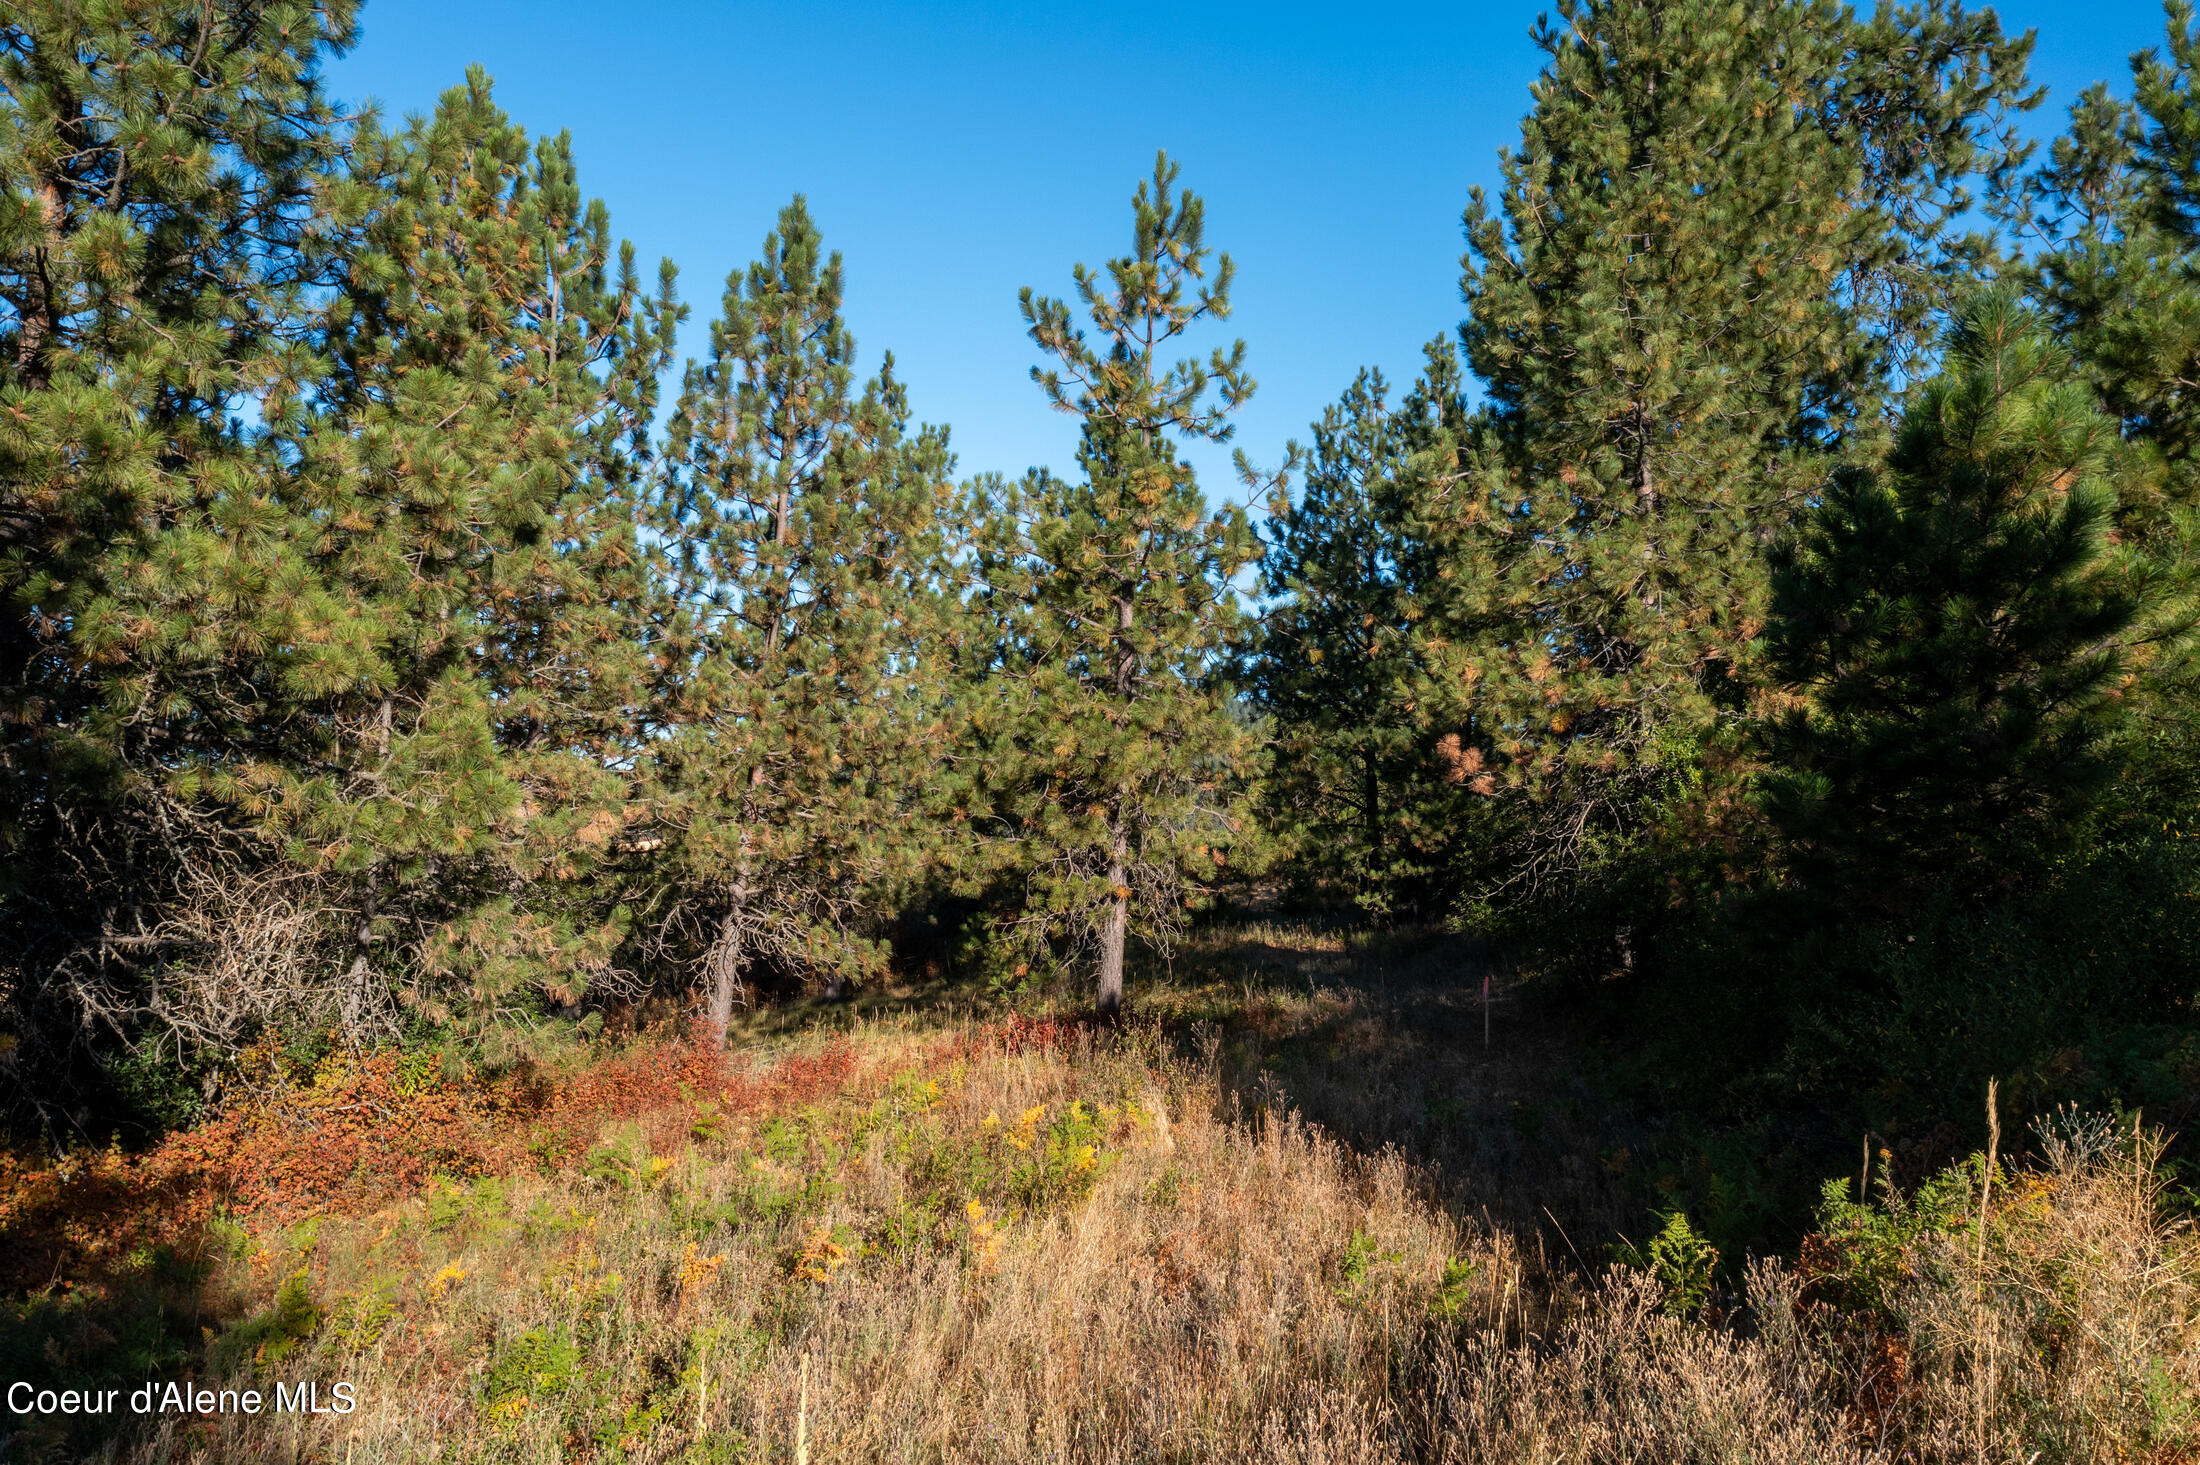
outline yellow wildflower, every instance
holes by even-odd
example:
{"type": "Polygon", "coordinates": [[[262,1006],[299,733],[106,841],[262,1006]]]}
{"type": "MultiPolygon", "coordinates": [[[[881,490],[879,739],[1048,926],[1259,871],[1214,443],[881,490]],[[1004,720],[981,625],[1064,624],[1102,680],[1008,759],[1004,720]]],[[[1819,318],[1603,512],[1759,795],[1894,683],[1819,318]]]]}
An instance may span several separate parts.
{"type": "Polygon", "coordinates": [[[821,1285],[829,1283],[836,1271],[852,1260],[846,1249],[833,1240],[830,1226],[820,1225],[807,1242],[796,1263],[795,1271],[797,1276],[821,1285]]]}
{"type": "Polygon", "coordinates": [[[679,1291],[685,1297],[708,1285],[727,1260],[726,1253],[716,1253],[706,1256],[700,1255],[696,1245],[690,1241],[686,1247],[679,1277],[679,1291]]]}
{"type": "Polygon", "coordinates": [[[980,1270],[990,1273],[997,1265],[1001,1242],[996,1223],[985,1219],[985,1206],[973,1197],[966,1203],[966,1213],[970,1222],[970,1236],[973,1243],[973,1256],[980,1270]]]}

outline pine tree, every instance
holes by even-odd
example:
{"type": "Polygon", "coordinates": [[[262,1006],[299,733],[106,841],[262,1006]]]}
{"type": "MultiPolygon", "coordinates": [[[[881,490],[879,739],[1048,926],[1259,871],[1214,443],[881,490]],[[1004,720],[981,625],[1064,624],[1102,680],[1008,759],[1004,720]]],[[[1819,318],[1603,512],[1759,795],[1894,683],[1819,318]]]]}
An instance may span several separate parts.
{"type": "Polygon", "coordinates": [[[143,1011],[145,977],[175,954],[160,917],[189,874],[218,885],[242,855],[222,824],[182,801],[169,782],[231,718],[212,665],[266,644],[255,605],[224,580],[223,559],[282,559],[283,512],[265,488],[270,456],[252,422],[254,401],[312,363],[309,294],[334,284],[337,260],[370,201],[346,170],[342,119],[323,93],[318,66],[354,35],[349,0],[199,0],[94,6],[32,0],[0,15],[0,873],[0,968],[23,1062],[11,1072],[45,1075],[22,1090],[56,1124],[56,1073],[32,1061],[44,1034],[72,1046],[143,1011]]]}
{"type": "Polygon", "coordinates": [[[1433,748],[1418,713],[1421,667],[1409,583],[1415,553],[1399,522],[1399,486],[1419,415],[1410,401],[1402,417],[1387,406],[1382,374],[1365,370],[1316,425],[1299,496],[1275,495],[1264,534],[1263,589],[1271,599],[1249,680],[1256,704],[1272,721],[1273,754],[1263,793],[1271,818],[1292,836],[1291,868],[1342,888],[1361,913],[1378,920],[1406,915],[1428,900],[1427,883],[1446,863],[1445,848],[1457,827],[1458,789],[1491,790],[1481,750],[1452,742],[1433,748]]]}
{"type": "Polygon", "coordinates": [[[855,389],[855,344],[842,319],[842,272],[799,197],[784,210],[758,261],[730,276],[707,359],[691,365],[669,430],[659,524],[679,611],[666,645],[675,671],[663,739],[654,746],[674,937],[703,958],[709,1023],[721,1040],[737,1001],[764,964],[823,979],[829,994],[878,967],[885,953],[874,937],[892,888],[922,867],[927,829],[917,810],[954,797],[952,779],[936,777],[943,713],[938,687],[947,564],[940,531],[950,465],[943,431],[911,431],[906,398],[888,356],[878,377],[855,389]]]}
{"type": "MultiPolygon", "coordinates": [[[[2194,206],[2194,169],[2200,165],[2200,98],[2194,91],[2200,36],[2190,5],[2167,5],[2167,44],[2132,56],[2133,95],[2129,102],[2112,97],[2105,85],[2090,88],[2071,109],[2067,131],[2052,144],[2047,162],[1997,205],[2027,253],[2008,272],[2027,289],[2105,407],[2121,424],[2129,469],[2120,479],[2115,531],[2119,542],[2163,560],[2165,572],[2190,581],[2194,508],[2200,507],[2200,411],[2191,388],[2200,359],[2200,210],[2194,206]]],[[[2194,747],[2200,740],[2189,662],[2180,677],[2151,675],[2132,690],[2133,752],[2120,775],[2116,806],[2139,825],[2156,825],[2154,814],[2182,811],[2194,799],[2194,747]]]]}
{"type": "Polygon", "coordinates": [[[1032,373],[1051,405],[1080,417],[1079,482],[1037,471],[1002,493],[977,566],[998,636],[990,682],[995,702],[977,720],[992,791],[989,812],[1023,847],[1025,929],[1094,952],[1097,1008],[1106,1015],[1119,1010],[1134,906],[1146,940],[1164,942],[1183,916],[1187,877],[1222,866],[1237,822],[1226,806],[1249,744],[1221,677],[1244,632],[1232,581],[1256,554],[1245,513],[1234,507],[1210,515],[1191,468],[1178,457],[1170,437],[1226,442],[1229,415],[1252,394],[1242,343],[1170,365],[1162,355],[1199,322],[1227,316],[1233,266],[1224,254],[1209,279],[1202,200],[1174,186],[1179,169],[1163,155],[1134,197],[1132,249],[1097,272],[1078,265],[1073,279],[1098,341],[1075,324],[1069,304],[1025,290],[1020,299],[1032,338],[1057,365],[1032,373]]]}
{"type": "Polygon", "coordinates": [[[2139,670],[2176,652],[2195,620],[2188,601],[2158,563],[2111,539],[2119,452],[2116,428],[2039,325],[2008,292],[1991,293],[1967,307],[1954,334],[1947,370],[1915,393],[1885,472],[1848,468],[1798,532],[1775,548],[1773,613],[1767,639],[1776,674],[1801,700],[1773,729],[1765,799],[1806,879],[1883,907],[1934,881],[1977,893],[2016,879],[2041,855],[2063,847],[2113,768],[2112,745],[2139,670]]]}
{"type": "MultiPolygon", "coordinates": [[[[236,100],[229,121],[291,139],[301,176],[282,187],[235,175],[198,200],[195,227],[229,227],[259,241],[192,289],[202,321],[149,319],[142,354],[109,361],[83,341],[64,357],[75,403],[26,390],[23,401],[76,414],[30,448],[47,453],[32,473],[134,440],[144,474],[102,486],[110,546],[72,566],[53,540],[21,554],[26,599],[63,590],[77,601],[30,624],[59,631],[36,668],[54,684],[73,673],[85,715],[56,725],[77,781],[46,806],[53,821],[117,832],[85,858],[109,877],[63,893],[101,934],[61,955],[71,1003],[136,1038],[176,1037],[222,1050],[269,1022],[337,1023],[352,1037],[394,1030],[405,998],[428,1020],[481,1022],[578,996],[621,937],[616,893],[583,876],[627,799],[644,665],[633,632],[647,595],[630,511],[636,454],[670,337],[670,302],[646,298],[626,258],[614,281],[602,207],[582,208],[563,140],[536,149],[494,106],[478,72],[427,120],[391,137],[366,117],[345,139],[294,65],[295,96],[236,100]],[[220,201],[265,194],[267,214],[221,223],[220,201]],[[160,867],[127,859],[132,841],[158,851],[160,867]]],[[[297,34],[313,56],[312,11],[197,9],[202,38],[178,42],[222,75],[286,76],[280,57],[221,50],[220,33],[297,34]]],[[[163,186],[160,161],[115,175],[112,193],[163,186]]],[[[230,145],[165,133],[175,156],[230,145]]]]}
{"type": "Polygon", "coordinates": [[[2145,50],[2133,57],[2134,98],[2127,103],[2096,84],[2072,106],[2068,130],[2051,145],[2048,162],[1998,203],[2003,221],[2031,253],[2011,264],[2010,273],[2028,288],[2111,412],[2152,465],[2155,498],[2125,501],[2119,515],[2124,531],[2143,534],[2167,528],[2166,506],[2200,500],[2200,410],[2190,386],[2200,353],[2200,215],[2193,180],[2200,165],[2200,98],[2193,89],[2200,39],[2189,3],[2169,4],[2168,55],[2145,50]]]}
{"type": "Polygon", "coordinates": [[[566,136],[534,144],[496,105],[479,68],[399,137],[363,129],[356,164],[381,195],[324,318],[328,371],[294,399],[271,397],[269,417],[285,444],[302,573],[260,596],[272,650],[253,673],[266,685],[260,748],[206,768],[207,789],[287,844],[293,861],[342,884],[349,931],[344,1012],[351,1023],[393,989],[430,1020],[480,1022],[545,997],[568,1006],[610,968],[624,925],[605,871],[632,802],[651,672],[644,645],[652,591],[636,519],[647,433],[676,318],[668,266],[654,300],[641,286],[629,248],[614,252],[602,203],[582,201],[566,136]]]}
{"type": "Polygon", "coordinates": [[[1517,879],[1567,881],[1685,784],[1717,728],[1738,721],[1767,601],[1760,549],[1823,481],[1832,453],[1873,436],[1890,377],[1936,298],[1930,287],[1947,225],[1969,203],[1961,181],[2000,156],[1992,129],[2000,110],[2019,103],[2025,42],[2004,39],[1991,13],[1883,11],[1867,24],[1832,4],[1578,0],[1534,33],[1548,60],[1495,214],[1478,193],[1467,214],[1465,357],[1486,389],[1486,411],[1427,464],[1409,516],[1439,564],[1425,605],[1437,714],[1493,745],[1500,788],[1535,807],[1535,838],[1517,853],[1517,879]]]}

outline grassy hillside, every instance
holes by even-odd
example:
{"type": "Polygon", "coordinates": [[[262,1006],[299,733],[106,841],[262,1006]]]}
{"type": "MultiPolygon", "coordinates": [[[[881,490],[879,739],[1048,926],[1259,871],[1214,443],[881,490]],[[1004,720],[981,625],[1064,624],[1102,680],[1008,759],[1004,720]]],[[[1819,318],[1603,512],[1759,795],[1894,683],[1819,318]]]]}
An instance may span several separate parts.
{"type": "Polygon", "coordinates": [[[1704,1188],[1676,1134],[1603,1093],[1567,1032],[1501,992],[1485,1049],[1470,948],[1438,941],[1365,946],[1257,927],[1208,939],[1145,990],[1136,1022],[1102,1031],[1032,1011],[970,1013],[914,992],[757,1019],[725,1062],[655,1034],[493,1080],[416,1058],[266,1055],[220,1118],[141,1156],[96,1153],[0,1176],[0,1248],[11,1274],[0,1361],[9,1380],[123,1391],[109,1416],[5,1416],[0,1460],[1185,1461],[2196,1460],[2200,1444],[2200,1251],[2161,1189],[2158,1140],[2137,1123],[2064,1119],[2018,1164],[1973,1161],[1914,1186],[1834,1184],[1795,1262],[1721,1260],[1705,1220],[1643,1218],[1704,1188]],[[260,1413],[129,1415],[126,1391],[153,1376],[265,1395],[260,1413]],[[350,1413],[278,1411],[274,1386],[351,1384],[350,1413]]]}

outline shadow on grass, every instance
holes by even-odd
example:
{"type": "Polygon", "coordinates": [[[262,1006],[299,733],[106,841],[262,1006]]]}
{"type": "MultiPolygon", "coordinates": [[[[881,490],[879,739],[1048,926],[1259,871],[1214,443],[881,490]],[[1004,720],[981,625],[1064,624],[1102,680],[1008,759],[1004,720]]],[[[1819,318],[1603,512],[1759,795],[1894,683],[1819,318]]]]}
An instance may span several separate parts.
{"type": "Polygon", "coordinates": [[[0,1462],[54,1462],[113,1458],[162,1422],[160,1415],[133,1411],[131,1394],[144,1385],[198,1377],[230,1354],[248,1353],[309,1332],[312,1320],[301,1317],[246,1318],[207,1291],[225,1241],[202,1230],[170,1241],[135,1246],[113,1264],[83,1263],[68,1232],[100,1228],[96,1206],[79,1216],[12,1212],[0,1232],[0,1249],[7,1251],[8,1293],[0,1302],[0,1391],[0,1458],[0,1462]],[[38,1391],[78,1393],[98,1399],[113,1390],[111,1407],[92,1412],[39,1412],[38,1391]]]}
{"type": "Polygon", "coordinates": [[[1146,973],[1139,1009],[1186,1033],[1203,1031],[1240,1106],[1288,1105],[1366,1154],[1392,1146],[1416,1166],[1432,1198],[1461,1219],[1543,1238],[1548,1251],[1592,1270],[1603,1265],[1615,1243],[1643,1237],[1659,1212],[1684,1208],[1736,1266],[1745,1251],[1787,1249],[1808,1227],[1825,1157],[1801,1145],[1772,1118],[1735,1120],[1646,1102],[1609,1052],[1562,1000],[1526,982],[1478,940],[1435,932],[1350,935],[1256,923],[1207,933],[1146,973]]]}

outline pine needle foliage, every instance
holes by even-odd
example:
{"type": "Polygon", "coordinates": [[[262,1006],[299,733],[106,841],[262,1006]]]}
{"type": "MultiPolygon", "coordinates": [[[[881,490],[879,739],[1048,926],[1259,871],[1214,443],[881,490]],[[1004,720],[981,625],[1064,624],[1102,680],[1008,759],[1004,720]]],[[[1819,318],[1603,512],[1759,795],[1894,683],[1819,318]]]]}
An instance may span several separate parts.
{"type": "MultiPolygon", "coordinates": [[[[21,295],[6,482],[27,533],[10,546],[11,634],[27,653],[10,685],[27,715],[11,720],[10,776],[26,778],[7,911],[46,934],[10,939],[24,1030],[50,1033],[54,1008],[94,1017],[125,1041],[224,1054],[265,1025],[331,1025],[358,1039],[421,1021],[475,1030],[578,1001],[623,939],[615,882],[591,879],[627,800],[645,661],[628,629],[648,595],[632,525],[632,491],[671,330],[670,299],[644,291],[628,252],[614,256],[602,205],[583,205],[565,139],[535,147],[495,106],[480,72],[399,134],[340,116],[318,93],[313,60],[349,37],[349,9],[265,6],[53,8],[19,35],[24,78],[70,47],[93,81],[111,70],[148,88],[80,106],[76,134],[123,143],[82,228],[148,230],[124,252],[135,269],[190,272],[188,288],[151,277],[21,295]],[[209,99],[175,117],[108,120],[104,107],[159,106],[169,87],[209,99]],[[189,60],[140,65],[135,53],[155,42],[189,60]],[[82,453],[94,416],[116,452],[82,453]],[[130,167],[140,128],[164,154],[130,167]],[[79,333],[39,366],[54,330],[79,333]]],[[[21,91],[9,138],[40,145],[21,125],[74,85],[65,78],[21,91]]],[[[53,236],[17,236],[15,281],[45,282],[53,236]]]]}
{"type": "MultiPolygon", "coordinates": [[[[2132,59],[2133,96],[2127,102],[2097,83],[2071,107],[2067,131],[2051,143],[2048,160],[1996,205],[2026,257],[2013,262],[2008,273],[2028,290],[2152,472],[2155,498],[2182,505],[2200,499],[2200,413],[2191,398],[2192,363],[2200,357],[2200,208],[2191,181],[2200,162],[2200,100],[2194,89],[2200,39],[2190,4],[2169,4],[2166,51],[2144,50],[2132,59]]],[[[2121,528],[2149,534],[2167,526],[2161,505],[2134,498],[2123,507],[2121,528]]]]}
{"type": "Polygon", "coordinates": [[[783,210],[757,261],[730,276],[706,360],[690,364],[669,430],[657,529],[674,609],[664,649],[671,682],[653,759],[668,892],[659,922],[673,948],[700,958],[709,1020],[721,1034],[736,1005],[768,963],[837,992],[880,967],[885,949],[875,938],[893,884],[922,872],[929,823],[913,816],[954,796],[950,780],[936,776],[945,714],[940,688],[952,596],[941,515],[952,499],[945,432],[911,428],[906,398],[888,356],[878,376],[857,389],[854,342],[842,318],[843,274],[799,196],[783,210]]]}
{"type": "Polygon", "coordinates": [[[651,596],[634,522],[647,436],[676,318],[667,270],[651,295],[628,248],[613,248],[604,205],[583,200],[565,135],[534,144],[494,103],[489,78],[477,68],[425,118],[394,137],[362,129],[355,164],[381,196],[325,315],[329,370],[277,418],[304,577],[260,601],[274,644],[298,649],[266,658],[277,681],[264,711],[271,755],[206,770],[207,792],[247,816],[296,863],[336,881],[351,915],[349,1018],[388,986],[432,1022],[478,1025],[514,1009],[578,1002],[591,980],[611,975],[624,924],[598,862],[613,853],[633,789],[648,666],[635,626],[651,596]]]}
{"type": "Polygon", "coordinates": [[[2037,322],[2011,294],[1994,291],[1965,308],[1952,340],[1948,370],[1917,391],[1884,472],[1846,471],[1797,533],[1776,547],[1769,647],[1777,672],[1802,700],[1776,727],[1765,798],[1804,877],[1884,906],[1937,881],[1978,893],[2006,887],[2082,829],[2082,814],[2112,773],[2115,741],[2140,671],[2177,652],[2195,621],[2189,597],[2156,560],[2114,541],[2117,430],[2037,322]]]}
{"type": "Polygon", "coordinates": [[[1834,4],[1578,0],[1534,32],[1548,59],[1495,208],[1477,193],[1466,215],[1463,346],[1487,405],[1449,453],[1431,458],[1414,514],[1442,564],[1427,607],[1440,698],[1454,727],[1489,740],[1501,789],[1535,807],[1534,838],[1516,854],[1518,880],[1564,887],[1688,787],[1718,729],[1740,721],[1768,595],[1761,548],[1823,482],[1836,453],[1870,445],[1888,392],[1931,308],[1949,224],[1969,204],[1963,181],[2006,156],[2000,116],[2023,103],[2024,40],[2004,38],[1991,12],[1883,10],[1867,23],[1834,4]]]}
{"type": "Polygon", "coordinates": [[[1419,550],[1401,521],[1401,479],[1427,414],[1421,407],[1427,384],[1399,410],[1391,407],[1381,372],[1364,370],[1314,426],[1300,493],[1273,495],[1263,536],[1262,589],[1271,602],[1263,614],[1259,649],[1249,664],[1249,689],[1274,741],[1263,792],[1270,818],[1288,842],[1290,867],[1313,898],[1346,902],[1361,917],[1378,923],[1428,913],[1455,853],[1463,799],[1495,789],[1481,749],[1430,738],[1419,711],[1423,662],[1412,582],[1419,550]]]}
{"type": "Polygon", "coordinates": [[[145,1003],[144,978],[167,953],[160,912],[184,884],[237,855],[227,830],[168,786],[170,776],[219,747],[234,749],[240,725],[219,672],[267,643],[248,584],[284,563],[285,511],[266,487],[267,447],[250,422],[252,404],[313,357],[307,301],[335,280],[335,259],[372,198],[348,173],[340,114],[322,90],[319,65],[353,40],[353,6],[252,0],[97,5],[39,0],[0,13],[0,944],[0,1003],[15,1038],[17,1095],[49,1127],[65,1127],[77,1094],[68,1055],[111,1038],[145,1003]]]}

